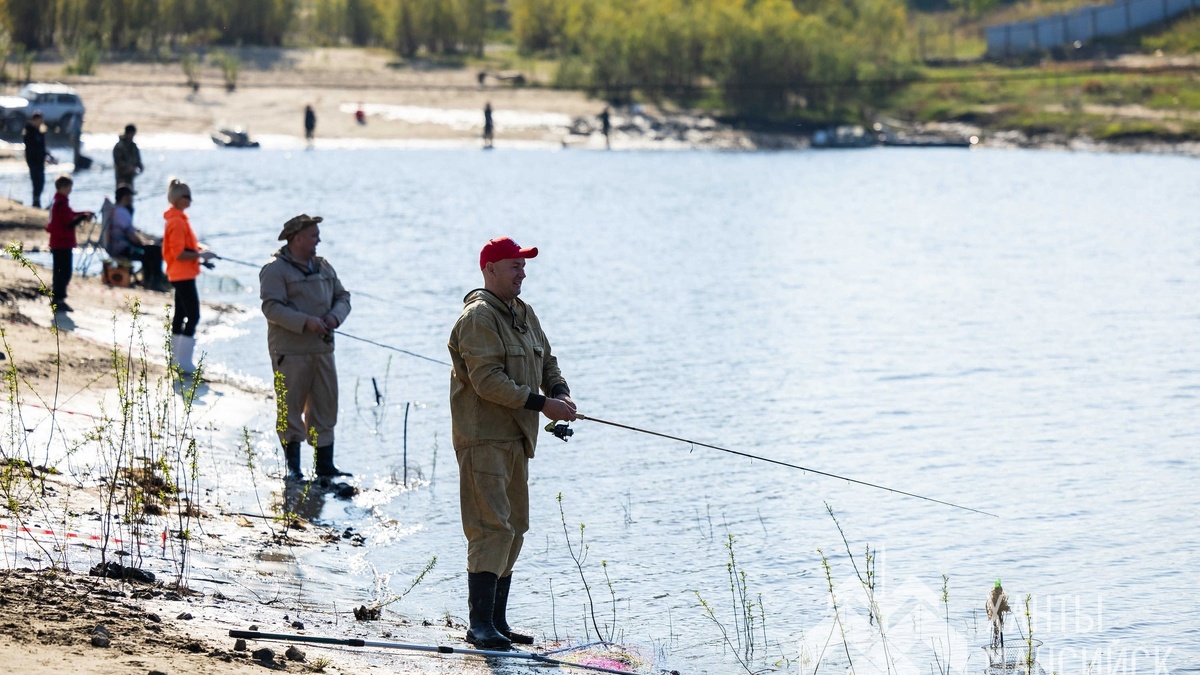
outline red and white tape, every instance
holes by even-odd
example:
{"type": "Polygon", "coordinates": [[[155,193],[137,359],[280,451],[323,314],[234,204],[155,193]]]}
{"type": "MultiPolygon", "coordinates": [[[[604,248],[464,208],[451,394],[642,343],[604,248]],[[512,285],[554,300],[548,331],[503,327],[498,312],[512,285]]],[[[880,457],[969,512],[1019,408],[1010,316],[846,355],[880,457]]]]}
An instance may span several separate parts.
{"type": "MultiPolygon", "coordinates": [[[[63,536],[67,539],[73,539],[85,541],[104,541],[103,537],[99,535],[73,532],[57,533],[53,530],[38,526],[30,527],[26,526],[8,525],[0,523],[0,530],[11,530],[18,533],[26,533],[34,535],[55,536],[63,536]]],[[[149,546],[148,542],[139,540],[129,541],[114,537],[109,537],[108,542],[119,544],[134,543],[141,546],[149,546]]],[[[167,534],[165,530],[161,533],[162,544],[165,548],[167,534]]]]}

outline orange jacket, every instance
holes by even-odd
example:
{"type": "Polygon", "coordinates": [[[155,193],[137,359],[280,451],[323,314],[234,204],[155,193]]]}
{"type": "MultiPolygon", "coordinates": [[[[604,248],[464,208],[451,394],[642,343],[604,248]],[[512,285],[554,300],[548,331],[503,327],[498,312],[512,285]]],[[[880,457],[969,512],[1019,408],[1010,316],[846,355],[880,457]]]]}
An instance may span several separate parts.
{"type": "Polygon", "coordinates": [[[178,260],[178,256],[185,250],[199,251],[198,240],[190,225],[187,214],[173,206],[164,213],[166,223],[162,246],[163,259],[166,264],[168,279],[173,282],[194,279],[200,275],[200,259],[178,260]]]}

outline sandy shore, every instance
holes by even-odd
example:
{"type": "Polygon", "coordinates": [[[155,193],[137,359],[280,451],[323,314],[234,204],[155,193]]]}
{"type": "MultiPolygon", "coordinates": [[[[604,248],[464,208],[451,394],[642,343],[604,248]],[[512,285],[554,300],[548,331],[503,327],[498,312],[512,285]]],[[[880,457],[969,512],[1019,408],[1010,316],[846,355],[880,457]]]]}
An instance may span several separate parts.
{"type": "MultiPolygon", "coordinates": [[[[199,71],[200,88],[193,92],[178,64],[130,63],[102,63],[92,77],[64,76],[61,63],[36,64],[33,73],[35,81],[65,81],[78,90],[86,105],[85,134],[117,135],[129,122],[137,126],[142,139],[155,135],[204,135],[220,128],[241,126],[269,147],[281,136],[302,143],[305,105],[312,105],[317,118],[316,145],[368,146],[384,142],[429,145],[478,145],[481,141],[484,105],[490,103],[494,111],[496,147],[604,147],[598,115],[606,105],[581,93],[529,86],[515,87],[489,75],[480,86],[477,69],[389,67],[395,57],[385,52],[357,49],[244,49],[236,90],[227,92],[218,70],[205,66],[199,71]],[[354,113],[362,108],[366,123],[357,123],[354,113]]],[[[804,139],[738,132],[706,118],[646,105],[640,116],[614,110],[612,141],[614,148],[719,148],[791,147],[807,145],[804,139]]],[[[103,164],[109,161],[106,148],[87,152],[103,164]]]]}

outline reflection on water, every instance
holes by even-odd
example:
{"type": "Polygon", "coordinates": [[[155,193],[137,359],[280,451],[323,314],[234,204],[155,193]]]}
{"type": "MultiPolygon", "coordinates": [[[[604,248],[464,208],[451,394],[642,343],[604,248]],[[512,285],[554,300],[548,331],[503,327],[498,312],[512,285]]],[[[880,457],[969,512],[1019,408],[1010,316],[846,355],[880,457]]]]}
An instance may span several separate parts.
{"type": "MultiPolygon", "coordinates": [[[[544,437],[531,468],[531,530],[515,576],[509,613],[518,624],[551,636],[593,634],[591,610],[629,642],[658,645],[686,669],[733,673],[744,602],[731,591],[729,537],[769,649],[759,651],[794,671],[814,668],[807,645],[832,642],[824,657],[840,659],[839,620],[861,651],[860,669],[875,659],[863,588],[850,561],[871,546],[877,600],[887,616],[891,657],[925,673],[936,661],[937,639],[976,671],[984,597],[998,576],[1013,598],[1031,599],[1046,670],[1082,672],[1102,654],[1168,653],[1165,669],[1179,672],[1200,662],[1195,634],[1200,618],[1187,570],[1200,554],[1197,442],[1200,261],[1195,160],[1167,157],[950,150],[772,154],[402,151],[382,150],[294,152],[158,152],[139,181],[138,225],[160,229],[167,175],[180,175],[194,187],[193,227],[221,254],[257,261],[276,249],[279,224],[300,211],[324,216],[321,249],[357,296],[345,331],[441,360],[464,293],[478,285],[477,250],[489,238],[506,234],[541,251],[530,263],[523,296],[536,307],[583,413],[803,465],[998,513],[998,520],[632,432],[579,422],[570,444],[544,437]],[[582,522],[589,554],[583,569],[595,603],[590,607],[563,530],[576,541],[582,522]],[[841,609],[835,616],[823,556],[841,609]],[[825,510],[836,511],[846,543],[825,510]],[[725,645],[718,620],[736,646],[725,645]]],[[[343,339],[337,349],[341,390],[338,457],[364,491],[351,501],[297,502],[337,528],[354,527],[367,546],[303,553],[298,572],[323,580],[306,598],[364,601],[402,591],[435,555],[436,566],[396,609],[412,616],[465,615],[464,550],[448,415],[447,368],[343,339]],[[372,377],[384,396],[376,407],[372,377]]],[[[263,324],[253,312],[204,347],[236,373],[270,382],[263,324]]],[[[255,270],[237,267],[221,271],[242,285],[202,282],[202,298],[257,306],[255,270]]],[[[107,172],[79,175],[72,203],[90,209],[111,186],[107,172]]],[[[232,499],[253,500],[249,479],[232,461],[220,477],[232,499]]],[[[264,447],[275,448],[269,408],[253,431],[264,447]]]]}

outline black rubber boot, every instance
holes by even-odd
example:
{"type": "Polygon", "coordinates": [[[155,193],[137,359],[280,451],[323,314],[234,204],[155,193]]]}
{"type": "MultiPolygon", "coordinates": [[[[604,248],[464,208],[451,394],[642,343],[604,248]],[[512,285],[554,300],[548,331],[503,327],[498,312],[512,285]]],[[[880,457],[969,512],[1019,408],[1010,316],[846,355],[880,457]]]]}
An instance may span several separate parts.
{"type": "Polygon", "coordinates": [[[332,443],[328,445],[317,447],[316,470],[317,476],[324,477],[352,476],[353,474],[339,470],[333,463],[333,459],[334,447],[332,443]]]}
{"type": "Polygon", "coordinates": [[[506,619],[506,608],[512,579],[511,575],[504,577],[500,577],[497,582],[493,615],[493,624],[497,631],[506,637],[514,644],[533,644],[534,640],[532,636],[515,632],[509,626],[506,619]]]}
{"type": "Polygon", "coordinates": [[[497,576],[489,571],[478,573],[468,573],[469,601],[469,618],[470,626],[466,636],[466,641],[482,649],[505,651],[511,649],[511,641],[497,630],[493,623],[493,614],[496,596],[497,576]]]}
{"type": "Polygon", "coordinates": [[[283,443],[285,457],[287,465],[287,473],[284,480],[295,481],[302,481],[304,477],[301,469],[300,458],[300,451],[301,443],[296,441],[283,443]]]}

